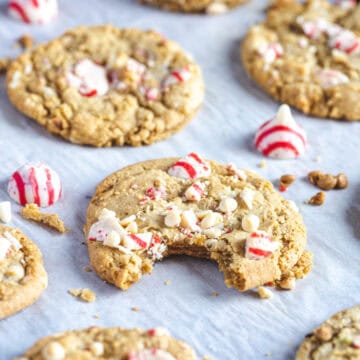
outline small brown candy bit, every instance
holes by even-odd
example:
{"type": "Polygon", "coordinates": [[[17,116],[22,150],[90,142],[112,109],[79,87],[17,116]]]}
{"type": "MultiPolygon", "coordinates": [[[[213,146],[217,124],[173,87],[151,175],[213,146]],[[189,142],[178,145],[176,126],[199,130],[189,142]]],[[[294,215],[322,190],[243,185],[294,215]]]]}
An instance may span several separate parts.
{"type": "Polygon", "coordinates": [[[344,189],[348,187],[348,180],[347,176],[343,173],[339,173],[336,177],[337,178],[336,189],[344,189]]]}
{"type": "Polygon", "coordinates": [[[285,174],[280,177],[280,188],[287,188],[296,180],[296,176],[295,175],[285,174]]]}
{"type": "Polygon", "coordinates": [[[321,171],[317,170],[313,171],[312,171],[308,173],[308,178],[310,182],[314,185],[317,185],[317,182],[319,178],[323,173],[321,171]]]}
{"type": "Polygon", "coordinates": [[[337,178],[334,176],[330,174],[322,174],[317,181],[316,186],[324,190],[330,190],[334,189],[337,183],[337,178]]]}
{"type": "Polygon", "coordinates": [[[314,205],[320,206],[321,205],[325,202],[325,196],[326,196],[324,192],[322,191],[320,192],[319,192],[312,197],[311,198],[308,202],[309,204],[314,205]]]}
{"type": "Polygon", "coordinates": [[[0,61],[0,74],[5,73],[6,73],[7,69],[10,64],[11,60],[7,58],[1,58],[0,61]]]}
{"type": "Polygon", "coordinates": [[[320,188],[324,190],[341,189],[345,189],[348,185],[348,181],[347,176],[343,173],[341,173],[336,176],[329,174],[325,174],[321,171],[315,170],[317,171],[312,171],[308,174],[308,178],[311,183],[320,188]]]}
{"type": "Polygon", "coordinates": [[[319,340],[324,341],[328,341],[332,338],[333,332],[332,328],[331,326],[327,324],[324,324],[318,328],[314,331],[314,334],[319,340]]]}
{"type": "Polygon", "coordinates": [[[27,34],[23,34],[17,41],[17,43],[26,50],[27,50],[33,47],[34,41],[31,35],[27,34]]]}

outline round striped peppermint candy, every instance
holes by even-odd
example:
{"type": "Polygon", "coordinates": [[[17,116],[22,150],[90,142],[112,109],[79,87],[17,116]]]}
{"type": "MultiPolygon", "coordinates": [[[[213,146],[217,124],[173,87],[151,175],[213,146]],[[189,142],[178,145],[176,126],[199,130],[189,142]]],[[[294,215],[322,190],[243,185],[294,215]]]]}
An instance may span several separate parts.
{"type": "Polygon", "coordinates": [[[31,163],[23,166],[13,173],[8,184],[8,193],[11,198],[18,203],[23,206],[27,204],[33,203],[41,207],[46,207],[55,203],[61,196],[62,188],[60,179],[57,173],[43,163],[37,163],[31,164],[31,163]]]}
{"type": "Polygon", "coordinates": [[[307,137],[304,129],[297,124],[293,118],[290,109],[288,105],[281,105],[277,114],[274,118],[264,123],[257,131],[255,139],[255,146],[263,155],[279,159],[286,159],[295,158],[301,156],[305,151],[307,143],[307,137]]]}
{"type": "Polygon", "coordinates": [[[272,253],[276,251],[280,244],[272,240],[268,234],[264,231],[258,230],[250,233],[246,241],[245,252],[245,257],[251,260],[260,260],[267,257],[272,255],[272,253]]]}
{"type": "Polygon", "coordinates": [[[26,23],[41,24],[48,23],[57,17],[58,11],[58,5],[57,0],[10,0],[8,4],[8,11],[11,16],[26,23]]]}
{"type": "Polygon", "coordinates": [[[211,169],[210,164],[201,158],[198,154],[194,153],[189,153],[186,157],[179,160],[169,168],[168,173],[171,176],[177,177],[185,179],[195,179],[201,177],[208,177],[211,173],[211,169]]]}
{"type": "Polygon", "coordinates": [[[128,355],[128,360],[176,360],[171,354],[163,350],[154,348],[152,349],[148,349],[142,350],[138,352],[133,352],[128,355]]]}

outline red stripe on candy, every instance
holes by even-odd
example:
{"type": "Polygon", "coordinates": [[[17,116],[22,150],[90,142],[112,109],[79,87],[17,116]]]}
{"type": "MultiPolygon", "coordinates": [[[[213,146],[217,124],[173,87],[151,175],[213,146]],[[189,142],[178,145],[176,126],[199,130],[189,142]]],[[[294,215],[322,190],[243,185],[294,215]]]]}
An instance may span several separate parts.
{"type": "Polygon", "coordinates": [[[25,11],[19,4],[15,2],[11,2],[10,4],[9,2],[9,9],[11,9],[16,12],[17,12],[24,22],[29,23],[30,23],[30,20],[25,11]]]}
{"type": "Polygon", "coordinates": [[[189,177],[193,179],[194,178],[196,177],[197,173],[193,166],[190,164],[186,162],[182,161],[179,161],[175,163],[174,166],[182,167],[188,173],[189,177]]]}
{"type": "Polygon", "coordinates": [[[171,74],[171,75],[176,78],[179,82],[183,82],[183,79],[179,72],[175,71],[171,74]]]}
{"type": "Polygon", "coordinates": [[[33,3],[34,7],[39,7],[39,3],[38,0],[32,0],[32,5],[33,3]]]}
{"type": "Polygon", "coordinates": [[[263,250],[256,248],[249,248],[248,251],[253,254],[259,256],[267,257],[268,256],[272,254],[272,252],[270,251],[263,250]]]}
{"type": "Polygon", "coordinates": [[[194,189],[201,195],[203,194],[203,190],[198,184],[194,183],[193,186],[194,189]]]}
{"type": "Polygon", "coordinates": [[[29,180],[32,188],[33,194],[33,202],[39,206],[42,204],[40,204],[41,202],[39,194],[39,185],[37,180],[35,171],[36,171],[34,167],[33,166],[30,170],[29,175],[29,180]]]}
{"type": "Polygon", "coordinates": [[[25,184],[21,176],[18,172],[13,173],[13,177],[16,183],[18,189],[19,195],[19,199],[20,205],[24,205],[27,203],[25,189],[25,184]]]}
{"type": "Polygon", "coordinates": [[[196,154],[194,153],[190,153],[188,156],[192,158],[200,164],[204,164],[203,160],[196,154]]]}
{"type": "Polygon", "coordinates": [[[81,93],[82,96],[88,97],[92,97],[97,95],[97,90],[95,89],[93,90],[92,90],[86,93],[82,92],[81,93]]]}
{"type": "Polygon", "coordinates": [[[129,237],[140,246],[140,247],[145,248],[147,247],[147,243],[135,235],[134,234],[130,234],[129,237]]]}
{"type": "Polygon", "coordinates": [[[47,180],[46,183],[47,190],[48,196],[48,205],[52,205],[54,203],[55,197],[55,193],[54,188],[52,182],[51,173],[49,169],[47,168],[45,168],[45,172],[47,180]]]}
{"type": "Polygon", "coordinates": [[[277,149],[284,149],[292,151],[295,155],[295,156],[299,156],[300,155],[298,151],[295,146],[288,142],[275,142],[271,144],[261,152],[266,156],[267,156],[277,149]]]}
{"type": "Polygon", "coordinates": [[[269,128],[271,129],[266,130],[260,134],[256,140],[255,147],[256,145],[257,148],[264,138],[273,133],[279,131],[285,131],[295,135],[303,142],[304,146],[306,145],[306,141],[302,134],[286,126],[282,125],[278,125],[276,126],[269,128]]]}

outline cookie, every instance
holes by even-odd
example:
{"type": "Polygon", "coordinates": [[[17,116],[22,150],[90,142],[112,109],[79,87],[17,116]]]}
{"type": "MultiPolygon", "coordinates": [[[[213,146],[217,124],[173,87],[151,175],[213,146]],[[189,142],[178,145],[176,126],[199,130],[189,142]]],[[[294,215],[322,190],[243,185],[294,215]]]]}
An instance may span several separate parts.
{"type": "Polygon", "coordinates": [[[108,328],[92,327],[87,329],[69,331],[40,339],[38,342],[22,355],[21,359],[26,360],[54,360],[77,359],[102,359],[107,358],[116,359],[139,360],[196,360],[196,355],[189,345],[182,341],[177,340],[171,337],[165,329],[157,328],[148,330],[136,329],[108,328]]]}
{"type": "Polygon", "coordinates": [[[164,38],[160,33],[131,29],[121,29],[109,26],[81,27],[68,31],[62,36],[18,57],[10,66],[7,72],[7,91],[10,100],[17,109],[36,121],[50,132],[75,143],[95,146],[128,145],[138,146],[151,143],[163,139],[180,130],[195,114],[202,104],[204,95],[204,87],[200,68],[177,44],[164,38]]]}
{"type": "Polygon", "coordinates": [[[307,114],[325,118],[331,118],[343,120],[360,121],[360,109],[358,105],[360,98],[360,27],[360,4],[355,4],[351,7],[345,7],[322,0],[309,0],[301,3],[295,0],[278,0],[271,4],[265,21],[250,28],[242,43],[241,56],[245,69],[256,82],[268,93],[277,100],[291,105],[307,114]]]}
{"type": "Polygon", "coordinates": [[[0,319],[7,317],[29,306],[36,301],[47,286],[47,274],[44,268],[41,253],[37,246],[32,242],[19,230],[6,227],[0,225],[0,319]]]}
{"type": "Polygon", "coordinates": [[[308,360],[312,359],[321,360],[346,359],[351,359],[353,360],[360,359],[360,305],[354,307],[337,313],[307,336],[297,352],[296,360],[308,360]]]}
{"type": "Polygon", "coordinates": [[[170,158],[148,161],[129,166],[111,175],[99,184],[87,210],[87,220],[85,229],[91,264],[101,278],[125,291],[144,274],[151,273],[154,263],[169,255],[182,254],[215,260],[225,277],[225,285],[243,291],[284,278],[302,278],[311,268],[311,260],[306,251],[306,231],[301,217],[293,203],[283,199],[270,183],[254,173],[236,168],[233,164],[223,165],[216,162],[203,160],[198,154],[192,153],[182,159],[170,158]]]}
{"type": "Polygon", "coordinates": [[[142,3],[160,7],[161,8],[172,11],[193,12],[197,13],[202,12],[213,15],[220,14],[224,13],[237,6],[245,2],[247,0],[140,0],[142,3]]]}

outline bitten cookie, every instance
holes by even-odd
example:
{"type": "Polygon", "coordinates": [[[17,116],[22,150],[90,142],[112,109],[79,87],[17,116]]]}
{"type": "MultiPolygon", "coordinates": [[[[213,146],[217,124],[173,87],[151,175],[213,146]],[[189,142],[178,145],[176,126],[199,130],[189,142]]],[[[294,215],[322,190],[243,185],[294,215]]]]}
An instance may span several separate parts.
{"type": "Polygon", "coordinates": [[[68,31],[62,36],[18,57],[11,65],[7,73],[7,90],[10,100],[17,109],[36,121],[50,132],[60,136],[74,143],[96,146],[129,145],[137,146],[151,143],[163,139],[180,130],[195,114],[202,104],[204,95],[204,87],[200,68],[177,44],[152,31],[144,31],[133,29],[119,29],[112,26],[96,26],[94,27],[81,27],[68,31]]]}
{"type": "Polygon", "coordinates": [[[360,305],[340,312],[334,315],[311,333],[306,338],[300,347],[297,353],[296,360],[321,360],[350,359],[355,360],[360,359],[360,305]]]}
{"type": "Polygon", "coordinates": [[[308,0],[303,3],[295,0],[278,0],[271,4],[265,21],[258,25],[251,27],[242,44],[241,56],[245,69],[256,82],[275,99],[293,106],[301,110],[305,113],[320,117],[356,121],[360,121],[360,107],[358,106],[360,98],[360,5],[354,2],[345,7],[320,0],[308,0]]]}
{"type": "Polygon", "coordinates": [[[22,355],[21,360],[42,360],[91,359],[102,359],[106,358],[126,360],[196,360],[196,354],[189,345],[184,342],[172,338],[165,329],[158,328],[147,330],[135,329],[131,330],[119,328],[108,328],[93,327],[86,329],[69,331],[40,339],[37,343],[22,355]]]}
{"type": "Polygon", "coordinates": [[[36,301],[47,286],[47,274],[44,268],[41,254],[37,246],[26,237],[21,231],[2,226],[0,226],[0,319],[7,317],[29,306],[36,301]]]}
{"type": "Polygon", "coordinates": [[[245,0],[140,0],[142,3],[160,7],[161,8],[172,11],[195,12],[203,12],[214,15],[224,13],[241,4],[247,1],[245,0]]]}
{"type": "Polygon", "coordinates": [[[87,210],[87,222],[85,228],[91,263],[101,278],[124,290],[141,279],[142,274],[151,272],[154,262],[172,254],[183,254],[215,260],[225,277],[226,285],[242,291],[283,278],[302,278],[311,269],[311,259],[304,249],[306,244],[306,233],[302,218],[293,203],[283,199],[274,189],[271,183],[251,172],[240,170],[232,164],[224,165],[204,160],[193,152],[182,159],[168,158],[144,162],[129,166],[109,176],[98,186],[87,210]]]}

